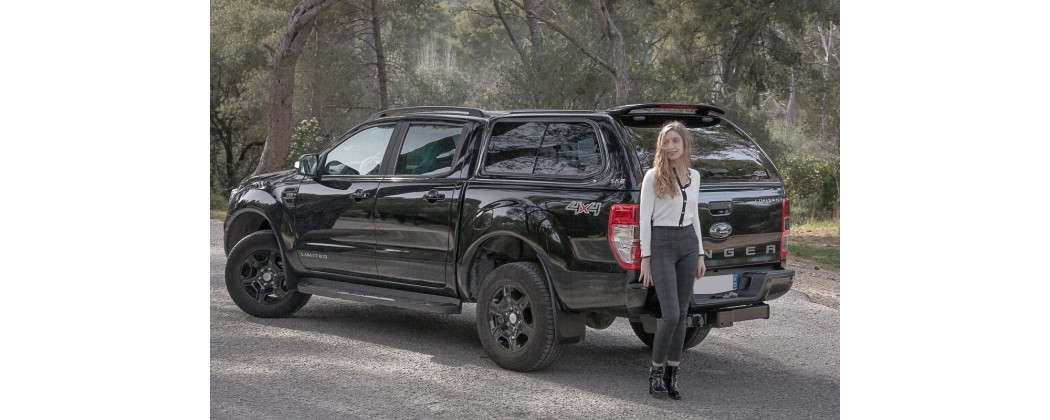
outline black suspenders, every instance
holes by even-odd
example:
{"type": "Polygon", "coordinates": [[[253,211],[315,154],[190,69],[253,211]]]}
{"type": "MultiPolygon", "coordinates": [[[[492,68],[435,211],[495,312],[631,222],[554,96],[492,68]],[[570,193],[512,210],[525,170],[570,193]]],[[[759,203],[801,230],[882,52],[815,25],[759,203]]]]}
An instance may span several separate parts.
{"type": "Polygon", "coordinates": [[[687,196],[685,187],[681,184],[676,168],[672,167],[676,182],[681,191],[683,199],[683,203],[678,224],[679,227],[681,227],[684,220],[684,216],[686,208],[687,202],[687,196]]]}

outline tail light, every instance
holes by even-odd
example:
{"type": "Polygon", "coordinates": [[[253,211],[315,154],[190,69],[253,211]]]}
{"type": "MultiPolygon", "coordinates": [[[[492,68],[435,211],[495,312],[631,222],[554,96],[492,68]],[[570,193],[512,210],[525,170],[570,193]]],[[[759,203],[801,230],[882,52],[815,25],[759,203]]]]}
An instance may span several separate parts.
{"type": "Polygon", "coordinates": [[[788,238],[790,231],[790,199],[784,198],[782,205],[782,227],[780,249],[780,257],[782,261],[788,258],[788,238]]]}
{"type": "Polygon", "coordinates": [[[640,268],[641,254],[639,235],[639,204],[615,204],[611,207],[608,224],[608,238],[609,244],[618,262],[625,270],[636,270],[640,268]]]}

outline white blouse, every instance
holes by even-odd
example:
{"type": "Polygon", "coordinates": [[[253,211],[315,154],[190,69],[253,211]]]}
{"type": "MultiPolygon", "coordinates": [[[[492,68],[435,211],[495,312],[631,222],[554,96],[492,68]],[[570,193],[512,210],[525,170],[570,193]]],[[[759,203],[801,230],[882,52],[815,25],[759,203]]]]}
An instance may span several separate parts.
{"type": "Polygon", "coordinates": [[[684,214],[682,214],[683,198],[676,182],[674,185],[676,193],[673,197],[664,199],[658,198],[655,192],[655,182],[656,174],[655,169],[649,169],[644,176],[641,188],[640,207],[640,233],[641,253],[642,257],[649,257],[651,253],[652,226],[693,226],[699,243],[699,254],[704,255],[704,251],[698,209],[698,200],[700,181],[700,173],[693,169],[689,169],[689,185],[685,185],[687,201],[684,214]],[[682,224],[678,225],[681,219],[682,224]]]}

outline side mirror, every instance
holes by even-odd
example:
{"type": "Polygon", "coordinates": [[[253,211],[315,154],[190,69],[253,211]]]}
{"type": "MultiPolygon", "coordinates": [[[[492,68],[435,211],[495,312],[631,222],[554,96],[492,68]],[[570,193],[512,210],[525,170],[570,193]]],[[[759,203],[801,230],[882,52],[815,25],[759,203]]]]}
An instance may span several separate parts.
{"type": "Polygon", "coordinates": [[[301,156],[295,164],[295,168],[297,169],[299,174],[311,177],[316,177],[318,168],[319,156],[315,154],[306,154],[301,156]]]}

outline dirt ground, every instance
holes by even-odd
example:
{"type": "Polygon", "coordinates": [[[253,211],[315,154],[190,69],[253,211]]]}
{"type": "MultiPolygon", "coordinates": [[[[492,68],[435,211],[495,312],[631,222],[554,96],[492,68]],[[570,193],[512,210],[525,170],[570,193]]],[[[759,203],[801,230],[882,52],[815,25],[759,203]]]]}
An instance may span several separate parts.
{"type": "Polygon", "coordinates": [[[838,270],[822,266],[811,261],[788,257],[788,268],[796,270],[794,281],[792,289],[804,293],[810,297],[811,301],[838,310],[840,298],[840,278],[838,270]]]}
{"type": "MultiPolygon", "coordinates": [[[[814,302],[838,310],[840,298],[840,276],[839,269],[789,255],[788,268],[797,270],[792,289],[805,293],[814,302]]],[[[811,245],[838,246],[838,236],[829,236],[803,231],[796,235],[794,239],[811,245]]]]}

